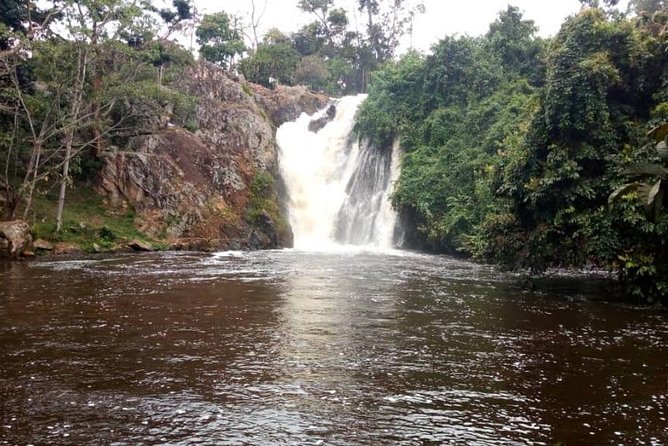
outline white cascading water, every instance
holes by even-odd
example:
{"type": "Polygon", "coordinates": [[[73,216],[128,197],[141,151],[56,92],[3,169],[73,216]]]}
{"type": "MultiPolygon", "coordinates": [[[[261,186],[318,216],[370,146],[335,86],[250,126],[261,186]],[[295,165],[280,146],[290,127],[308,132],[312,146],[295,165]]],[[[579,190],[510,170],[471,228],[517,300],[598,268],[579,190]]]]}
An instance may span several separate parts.
{"type": "Polygon", "coordinates": [[[392,249],[397,216],[390,204],[389,197],[400,170],[400,149],[398,143],[386,152],[359,142],[351,134],[356,112],[367,95],[343,97],[336,102],[336,114],[333,120],[316,133],[308,130],[311,121],[325,115],[326,109],[313,116],[303,115],[296,121],[282,125],[277,131],[277,139],[280,150],[279,163],[282,177],[286,185],[289,219],[294,235],[294,248],[306,250],[330,250],[342,245],[353,245],[381,249],[392,249]]]}

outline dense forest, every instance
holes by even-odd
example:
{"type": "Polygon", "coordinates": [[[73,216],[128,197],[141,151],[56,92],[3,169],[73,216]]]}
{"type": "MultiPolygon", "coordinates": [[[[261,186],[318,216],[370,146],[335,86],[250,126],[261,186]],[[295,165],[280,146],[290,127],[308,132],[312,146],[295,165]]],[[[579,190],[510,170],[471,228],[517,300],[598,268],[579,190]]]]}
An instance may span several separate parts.
{"type": "Polygon", "coordinates": [[[186,68],[195,64],[194,48],[186,49],[179,41],[196,41],[200,57],[255,84],[304,85],[334,95],[369,92],[355,126],[358,136],[369,140],[382,150],[399,138],[405,154],[402,172],[391,200],[408,228],[408,245],[437,252],[460,253],[515,269],[539,273],[555,267],[597,267],[616,271],[638,299],[657,301],[668,296],[668,196],[668,6],[664,0],[633,0],[626,12],[609,3],[583,2],[582,11],[566,19],[556,37],[538,38],[536,26],[515,7],[504,9],[483,36],[449,36],[436,43],[427,55],[411,50],[396,59],[400,38],[412,34],[413,20],[425,8],[407,1],[358,0],[356,9],[365,19],[362,29],[352,28],[347,11],[331,0],[299,0],[298,7],[313,20],[293,34],[273,29],[261,35],[262,5],[251,0],[251,16],[239,17],[224,11],[199,16],[190,0],[173,0],[169,8],[132,0],[63,0],[35,3],[18,0],[6,0],[0,7],[0,193],[3,219],[34,216],[35,201],[50,195],[57,206],[49,231],[61,232],[67,192],[74,182],[94,178],[101,154],[156,126],[168,115],[169,125],[192,129],[194,99],[178,87],[186,68]]]}
{"type": "Polygon", "coordinates": [[[536,27],[513,6],[500,13],[485,35],[479,37],[457,36],[443,38],[427,56],[411,53],[384,67],[373,78],[356,127],[358,133],[385,148],[397,137],[407,153],[392,202],[413,229],[409,236],[412,245],[449,253],[460,252],[511,268],[542,272],[555,267],[601,267],[616,270],[635,296],[652,301],[668,295],[668,214],[666,198],[668,115],[668,7],[664,1],[634,1],[632,14],[623,14],[613,7],[584,6],[581,12],[567,19],[554,39],[536,38],[536,27]]]}

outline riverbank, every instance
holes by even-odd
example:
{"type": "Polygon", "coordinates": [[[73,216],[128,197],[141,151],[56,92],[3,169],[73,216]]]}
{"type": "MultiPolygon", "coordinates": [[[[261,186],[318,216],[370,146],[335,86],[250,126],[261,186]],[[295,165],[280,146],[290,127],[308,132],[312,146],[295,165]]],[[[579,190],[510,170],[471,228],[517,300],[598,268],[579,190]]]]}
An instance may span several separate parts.
{"type": "MultiPolygon", "coordinates": [[[[25,221],[5,222],[16,228],[14,232],[23,232],[15,237],[26,241],[15,243],[19,247],[11,253],[8,243],[0,244],[0,258],[29,258],[36,256],[54,258],[87,254],[112,254],[132,252],[161,251],[178,251],[189,250],[206,252],[229,249],[249,249],[244,243],[244,239],[207,239],[201,238],[171,239],[165,234],[153,234],[143,231],[141,219],[133,209],[127,206],[115,206],[106,198],[89,185],[81,185],[68,192],[68,205],[64,210],[62,231],[56,232],[55,223],[56,197],[50,193],[35,199],[30,219],[25,221]]],[[[4,236],[0,228],[0,240],[9,239],[4,236]]]]}
{"type": "MultiPolygon", "coordinates": [[[[175,104],[165,104],[162,116],[142,116],[142,127],[117,140],[107,141],[99,154],[77,158],[76,169],[68,185],[61,231],[56,231],[56,210],[60,178],[56,174],[37,181],[30,200],[25,198],[10,210],[10,200],[0,192],[0,221],[22,216],[29,225],[38,250],[63,253],[120,252],[127,250],[182,250],[269,249],[292,246],[292,234],[280,200],[281,186],[278,180],[278,148],[276,142],[276,129],[285,122],[293,120],[303,113],[312,114],[326,105],[331,98],[310,92],[307,88],[281,86],[272,90],[253,84],[212,64],[201,62],[185,70],[180,81],[169,87],[190,101],[191,111],[187,125],[176,125],[175,104]],[[31,209],[23,213],[28,202],[31,209]]],[[[33,190],[21,184],[16,189],[33,190]]],[[[35,252],[27,247],[27,256],[35,252]]]]}

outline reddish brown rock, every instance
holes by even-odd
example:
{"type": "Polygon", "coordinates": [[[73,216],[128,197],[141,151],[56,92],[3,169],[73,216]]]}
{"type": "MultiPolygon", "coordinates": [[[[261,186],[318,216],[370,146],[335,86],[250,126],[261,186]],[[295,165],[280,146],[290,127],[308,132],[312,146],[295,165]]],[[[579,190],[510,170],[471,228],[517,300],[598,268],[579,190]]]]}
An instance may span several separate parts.
{"type": "Polygon", "coordinates": [[[216,249],[227,246],[238,246],[251,249],[291,246],[291,232],[287,230],[276,231],[272,218],[250,222],[246,217],[252,196],[250,185],[258,172],[274,174],[277,170],[278,150],[275,139],[276,126],[297,117],[304,111],[312,113],[326,105],[330,98],[312,93],[303,87],[280,87],[275,91],[241,82],[223,70],[208,63],[199,63],[188,75],[183,88],[197,99],[196,117],[197,129],[194,133],[182,128],[170,128],[132,138],[126,148],[107,154],[101,174],[100,188],[113,206],[129,206],[136,211],[138,228],[153,238],[167,239],[173,246],[198,249],[216,249]]]}
{"type": "Polygon", "coordinates": [[[78,246],[74,244],[63,242],[59,242],[54,245],[53,253],[57,255],[69,255],[82,254],[84,251],[78,246]]]}

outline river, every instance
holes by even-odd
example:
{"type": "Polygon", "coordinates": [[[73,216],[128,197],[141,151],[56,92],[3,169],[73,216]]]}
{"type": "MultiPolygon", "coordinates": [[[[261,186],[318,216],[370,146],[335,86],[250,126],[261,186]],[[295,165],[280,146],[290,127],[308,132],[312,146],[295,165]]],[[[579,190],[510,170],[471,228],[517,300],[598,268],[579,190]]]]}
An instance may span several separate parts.
{"type": "Polygon", "coordinates": [[[598,278],[555,279],[550,292],[524,293],[515,279],[487,267],[448,258],[401,252],[341,251],[327,254],[286,250],[246,253],[121,255],[70,260],[0,263],[0,444],[199,445],[555,445],[668,445],[668,315],[663,311],[602,302],[598,278]]]}

